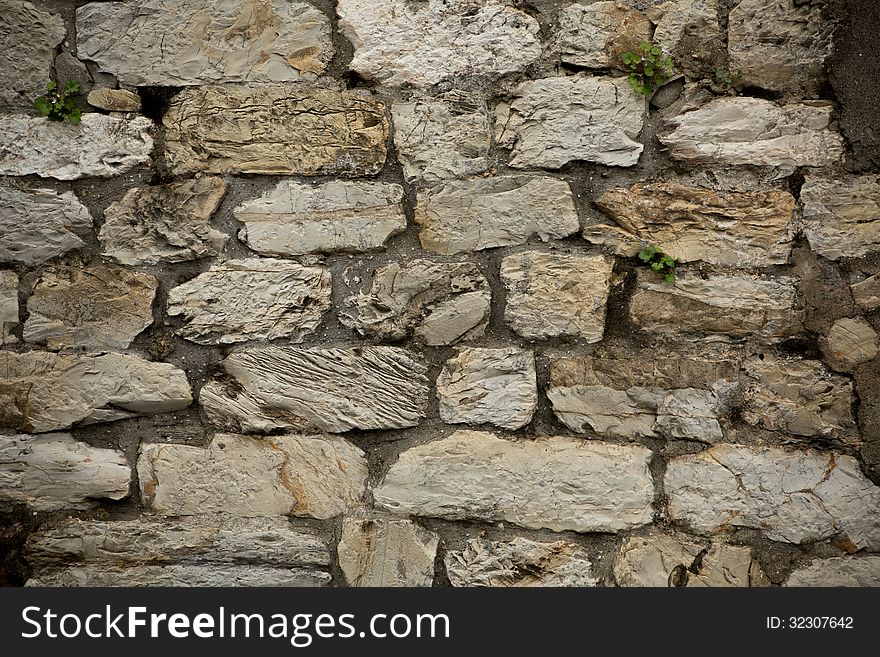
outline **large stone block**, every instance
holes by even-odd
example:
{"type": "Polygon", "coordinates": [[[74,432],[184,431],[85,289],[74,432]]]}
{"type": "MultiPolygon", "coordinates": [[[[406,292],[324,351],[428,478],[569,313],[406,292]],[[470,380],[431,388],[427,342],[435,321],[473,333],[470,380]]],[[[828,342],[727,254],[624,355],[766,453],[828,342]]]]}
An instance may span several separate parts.
{"type": "Polygon", "coordinates": [[[23,107],[32,108],[36,97],[46,93],[46,86],[50,79],[56,49],[67,35],[62,16],[42,9],[29,2],[18,0],[0,0],[0,49],[4,54],[3,65],[0,69],[0,107],[23,107]]]}
{"type": "Polygon", "coordinates": [[[591,3],[574,3],[564,8],[560,14],[557,41],[562,62],[590,68],[601,69],[612,67],[625,68],[620,58],[624,52],[637,52],[641,42],[651,42],[652,26],[646,16],[620,0],[602,0],[591,3]]]}
{"type": "Polygon", "coordinates": [[[803,230],[812,250],[824,257],[834,261],[842,257],[858,258],[880,250],[880,176],[874,175],[827,178],[815,176],[807,176],[801,190],[800,197],[803,204],[803,230]]]}

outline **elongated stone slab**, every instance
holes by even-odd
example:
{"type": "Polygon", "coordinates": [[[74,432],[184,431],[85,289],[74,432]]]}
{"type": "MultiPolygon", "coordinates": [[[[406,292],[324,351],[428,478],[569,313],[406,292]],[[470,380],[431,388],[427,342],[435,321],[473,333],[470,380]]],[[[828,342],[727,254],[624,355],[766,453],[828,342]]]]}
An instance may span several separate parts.
{"type": "Polygon", "coordinates": [[[880,250],[880,176],[874,175],[848,177],[824,178],[816,176],[807,176],[800,195],[804,206],[803,213],[804,232],[813,251],[833,261],[843,257],[860,257],[880,250]]]}
{"type": "Polygon", "coordinates": [[[816,559],[806,565],[796,569],[791,573],[783,585],[787,587],[880,587],[880,555],[866,555],[864,556],[847,556],[822,559],[816,559]]]}
{"type": "Polygon", "coordinates": [[[331,577],[327,572],[306,568],[271,567],[251,564],[201,564],[182,563],[162,565],[136,565],[129,567],[98,565],[84,565],[40,572],[25,584],[30,587],[315,587],[329,584],[331,577]]]}
{"type": "Polygon", "coordinates": [[[349,585],[360,587],[431,587],[434,577],[434,566],[439,540],[437,535],[408,520],[395,520],[348,518],[343,521],[341,540],[338,545],[339,563],[349,585]]]}
{"type": "Polygon", "coordinates": [[[50,79],[56,47],[63,41],[66,31],[62,16],[42,9],[29,2],[18,0],[0,0],[0,49],[4,54],[4,64],[0,73],[0,106],[32,108],[36,97],[46,92],[46,85],[50,79]]]}
{"type": "Polygon", "coordinates": [[[14,272],[6,270],[0,270],[0,345],[16,343],[17,339],[11,333],[12,329],[19,323],[18,286],[19,282],[18,276],[14,272]]]}

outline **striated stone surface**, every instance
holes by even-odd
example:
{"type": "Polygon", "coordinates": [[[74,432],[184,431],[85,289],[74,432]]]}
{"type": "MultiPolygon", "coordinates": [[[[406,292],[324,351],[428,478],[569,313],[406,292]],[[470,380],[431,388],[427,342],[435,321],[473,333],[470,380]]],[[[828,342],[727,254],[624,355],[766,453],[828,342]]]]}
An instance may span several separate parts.
{"type": "Polygon", "coordinates": [[[92,447],[86,443],[75,441],[70,434],[50,433],[40,436],[14,435],[0,435],[0,500],[22,503],[37,511],[52,511],[60,509],[82,509],[92,507],[92,501],[102,499],[121,500],[129,495],[131,470],[123,453],[115,450],[92,447]]]}
{"type": "Polygon", "coordinates": [[[12,329],[19,323],[18,286],[19,278],[14,272],[6,270],[0,270],[0,346],[18,341],[11,333],[12,329]]]}
{"type": "Polygon", "coordinates": [[[63,41],[66,31],[62,16],[44,10],[29,2],[18,0],[0,0],[0,49],[4,54],[3,66],[0,72],[0,107],[22,107],[33,108],[33,100],[46,92],[46,85],[50,79],[56,47],[63,41]]]}
{"type": "Polygon", "coordinates": [[[880,250],[880,175],[866,175],[850,177],[822,178],[808,175],[799,195],[804,206],[803,213],[804,233],[810,244],[811,249],[820,255],[831,260],[836,260],[841,257],[860,257],[880,250]]]}
{"type": "Polygon", "coordinates": [[[447,255],[467,251],[522,244],[535,234],[544,241],[554,238],[563,238],[576,232],[580,228],[571,188],[565,181],[545,176],[505,176],[494,178],[480,178],[450,182],[438,188],[421,190],[418,195],[414,221],[422,227],[419,236],[423,250],[447,255]]]}
{"type": "Polygon", "coordinates": [[[130,567],[99,565],[73,566],[40,572],[27,581],[26,586],[33,587],[315,587],[330,584],[331,576],[326,572],[309,568],[272,567],[252,564],[204,564],[180,563],[163,565],[134,565],[130,567]]]}
{"type": "Polygon", "coordinates": [[[97,63],[100,71],[113,74],[124,83],[137,86],[176,86],[231,82],[279,83],[306,78],[313,79],[324,71],[333,54],[329,21],[320,10],[301,0],[240,0],[231,3],[220,0],[189,0],[185,4],[173,0],[141,0],[136,4],[121,2],[94,2],[81,7],[76,12],[77,53],[97,63]]]}
{"type": "Polygon", "coordinates": [[[765,531],[769,539],[790,543],[801,543],[821,540],[841,533],[857,548],[878,549],[880,545],[880,489],[863,476],[857,461],[853,457],[807,450],[788,451],[772,447],[751,447],[721,444],[699,453],[671,458],[666,471],[665,483],[670,519],[688,524],[698,532],[715,532],[730,528],[747,527],[765,531]]]}
{"type": "Polygon", "coordinates": [[[489,318],[491,294],[489,284],[474,263],[436,262],[424,259],[416,259],[400,264],[395,262],[376,268],[370,281],[365,284],[360,292],[347,298],[338,318],[343,324],[355,328],[360,334],[376,336],[386,340],[401,340],[412,334],[431,346],[443,346],[482,335],[489,318]]]}
{"type": "Polygon", "coordinates": [[[527,251],[507,256],[502,260],[500,270],[501,279],[507,290],[505,320],[516,333],[529,339],[545,339],[555,337],[576,337],[590,343],[600,341],[603,336],[607,302],[614,261],[602,256],[527,251]]]}
{"type": "Polygon", "coordinates": [[[644,146],[635,140],[642,129],[645,110],[645,99],[634,92],[626,78],[590,77],[571,76],[540,79],[524,83],[514,90],[512,102],[499,104],[496,110],[496,140],[499,146],[512,149],[510,166],[520,168],[535,167],[557,169],[571,161],[580,160],[611,166],[630,167],[637,163],[644,146]]]}
{"type": "Polygon", "coordinates": [[[206,383],[200,394],[200,402],[211,419],[217,425],[244,431],[270,431],[276,429],[318,429],[331,432],[342,432],[354,429],[394,429],[415,426],[425,417],[428,394],[426,368],[408,351],[392,347],[373,347],[313,349],[270,347],[232,353],[221,363],[224,376],[206,383]]]}
{"type": "Polygon", "coordinates": [[[78,125],[15,114],[0,117],[0,134],[4,135],[0,148],[0,175],[22,176],[31,174],[63,180],[71,180],[89,176],[108,177],[122,174],[141,164],[149,163],[153,142],[150,132],[154,126],[150,119],[140,116],[123,118],[95,113],[85,113],[78,125]]]}
{"type": "Polygon", "coordinates": [[[72,192],[58,193],[49,189],[32,189],[26,190],[0,185],[0,203],[4,209],[0,216],[0,262],[16,262],[29,266],[38,264],[71,250],[83,247],[86,243],[80,238],[92,228],[93,220],[88,210],[72,192]]]}
{"type": "Polygon", "coordinates": [[[451,585],[458,587],[593,587],[599,582],[592,574],[592,565],[586,552],[576,544],[564,541],[544,543],[517,537],[510,541],[489,541],[477,539],[469,540],[462,551],[447,551],[445,562],[451,585]]]}
{"type": "Polygon", "coordinates": [[[182,409],[190,405],[192,399],[185,373],[170,364],[150,362],[136,356],[111,353],[99,356],[56,355],[52,353],[35,351],[20,354],[0,350],[0,427],[39,433],[64,429],[80,423],[85,424],[110,421],[182,409]]]}
{"type": "Polygon", "coordinates": [[[863,318],[845,318],[836,320],[827,333],[819,342],[826,362],[836,371],[851,372],[858,365],[871,361],[880,353],[880,338],[869,323],[863,318]]]}
{"type": "Polygon", "coordinates": [[[108,111],[127,112],[141,112],[141,101],[139,95],[133,92],[123,89],[98,88],[91,91],[87,97],[87,102],[94,107],[108,111]]]}
{"type": "Polygon", "coordinates": [[[126,349],[137,335],[153,323],[152,307],[158,284],[156,278],[148,274],[137,273],[119,266],[99,264],[87,267],[64,267],[46,270],[37,282],[27,303],[29,316],[23,327],[24,341],[44,344],[50,350],[81,348],[97,351],[126,349]]]}
{"type": "Polygon", "coordinates": [[[211,267],[208,271],[169,291],[167,315],[183,317],[184,325],[175,332],[182,337],[201,344],[226,344],[251,340],[270,340],[284,337],[297,344],[316,330],[331,304],[331,273],[326,267],[307,267],[294,262],[269,258],[249,258],[229,261],[211,267]]]}
{"type": "Polygon", "coordinates": [[[653,482],[647,467],[653,453],[642,446],[624,446],[559,437],[517,442],[503,440],[489,433],[461,430],[446,438],[411,448],[401,454],[374,492],[375,504],[396,513],[438,517],[450,520],[473,519],[491,522],[503,521],[530,528],[545,528],[555,531],[614,532],[648,524],[652,519],[653,482]]]}
{"type": "Polygon", "coordinates": [[[378,174],[385,162],[388,127],[384,102],[360,90],[337,90],[298,85],[251,87],[243,85],[220,85],[185,89],[173,98],[163,119],[165,129],[166,161],[174,174],[185,174],[194,172],[357,176],[378,174]]]}
{"type": "Polygon", "coordinates": [[[394,520],[347,518],[343,521],[341,539],[338,545],[339,565],[349,585],[359,587],[428,587],[432,585],[434,574],[434,564],[439,540],[437,535],[407,520],[394,520]]]}
{"type": "Polygon", "coordinates": [[[652,25],[642,13],[631,8],[623,1],[602,0],[588,4],[575,3],[564,8],[560,14],[557,38],[562,62],[590,68],[625,68],[619,57],[626,52],[637,52],[640,42],[651,41],[652,25]]]}
{"type": "Polygon", "coordinates": [[[104,212],[105,221],[99,235],[104,254],[126,265],[149,265],[164,262],[173,263],[219,255],[228,239],[227,235],[211,227],[210,220],[226,192],[226,184],[219,177],[203,177],[168,184],[130,189],[121,200],[110,205],[104,212]]]}
{"type": "Polygon", "coordinates": [[[747,97],[722,97],[711,101],[703,106],[669,118],[658,134],[659,141],[668,147],[672,159],[690,164],[718,163],[725,165],[762,165],[789,169],[799,166],[827,166],[839,161],[844,153],[843,140],[839,134],[829,128],[833,107],[827,101],[813,101],[779,106],[767,100],[747,97]]]}
{"type": "Polygon", "coordinates": [[[818,559],[793,571],[783,585],[789,587],[880,587],[880,555],[866,555],[864,556],[849,556],[818,559]]]}
{"type": "Polygon", "coordinates": [[[523,69],[541,56],[542,50],[538,37],[539,25],[535,18],[495,0],[429,0],[423,3],[409,3],[404,0],[338,0],[339,31],[353,44],[355,51],[350,67],[360,75],[390,85],[430,86],[449,78],[460,76],[495,76],[523,69]]]}
{"type": "Polygon", "coordinates": [[[285,515],[327,519],[361,505],[367,477],[367,464],[362,450],[336,436],[306,436],[290,435],[255,437],[230,434],[215,434],[210,444],[205,447],[170,444],[142,444],[137,466],[141,492],[145,504],[160,515],[170,516],[221,513],[250,517],[285,515]]]}
{"type": "Polygon", "coordinates": [[[474,424],[487,423],[513,431],[530,423],[537,406],[537,393],[534,353],[513,348],[496,349],[478,348],[461,348],[455,356],[447,360],[436,382],[440,416],[444,422],[452,424],[469,423],[474,424]]]}
{"type": "Polygon", "coordinates": [[[233,212],[236,219],[245,225],[238,235],[251,248],[259,253],[271,255],[298,255],[310,253],[329,253],[343,251],[364,251],[380,249],[389,237],[403,231],[407,224],[402,204],[403,188],[396,184],[337,180],[317,185],[311,185],[283,179],[278,185],[258,198],[239,205],[233,212]]]}
{"type": "Polygon", "coordinates": [[[880,273],[859,282],[851,285],[851,290],[853,298],[856,304],[866,311],[870,311],[874,310],[880,306],[880,273]]]}

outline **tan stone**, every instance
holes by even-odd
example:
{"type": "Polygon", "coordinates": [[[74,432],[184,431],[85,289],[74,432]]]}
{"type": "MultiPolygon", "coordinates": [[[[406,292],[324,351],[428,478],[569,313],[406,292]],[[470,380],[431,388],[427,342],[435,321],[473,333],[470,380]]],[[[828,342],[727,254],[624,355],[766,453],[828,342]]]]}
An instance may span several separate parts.
{"type": "Polygon", "coordinates": [[[876,274],[864,280],[851,285],[851,289],[854,301],[865,311],[870,311],[874,310],[880,306],[880,274],[876,274]]]}
{"type": "Polygon", "coordinates": [[[0,270],[0,345],[16,343],[17,339],[11,333],[12,329],[19,323],[18,286],[19,281],[18,277],[14,272],[6,270],[0,270]]]}
{"type": "Polygon", "coordinates": [[[651,41],[652,27],[650,21],[640,12],[633,9],[621,0],[603,0],[592,3],[575,3],[564,8],[560,15],[557,42],[562,62],[592,68],[625,68],[619,56],[626,52],[637,52],[641,42],[651,41]]]}
{"type": "Polygon", "coordinates": [[[343,521],[341,539],[338,545],[339,565],[349,585],[359,587],[427,587],[432,585],[434,574],[434,566],[439,540],[437,535],[407,520],[398,520],[347,518],[343,521]]]}
{"type": "Polygon", "coordinates": [[[880,175],[840,176],[829,178],[807,175],[800,196],[803,206],[803,229],[813,251],[830,260],[836,260],[841,257],[857,258],[880,250],[880,175]]]}
{"type": "Polygon", "coordinates": [[[846,372],[851,372],[856,366],[873,360],[880,351],[880,338],[877,333],[863,317],[845,318],[836,320],[829,330],[827,335],[820,339],[820,346],[826,361],[835,370],[846,372]]]}
{"type": "Polygon", "coordinates": [[[140,96],[133,92],[123,89],[98,88],[90,91],[87,97],[87,102],[94,107],[108,111],[125,112],[140,112],[141,108],[141,103],[140,96]]]}

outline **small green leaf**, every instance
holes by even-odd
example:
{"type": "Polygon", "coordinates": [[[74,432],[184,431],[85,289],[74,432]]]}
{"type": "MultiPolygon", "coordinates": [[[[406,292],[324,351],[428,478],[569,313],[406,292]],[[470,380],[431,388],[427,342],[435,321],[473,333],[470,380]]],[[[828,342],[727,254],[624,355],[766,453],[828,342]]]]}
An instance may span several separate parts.
{"type": "Polygon", "coordinates": [[[653,76],[654,74],[654,68],[650,67],[646,67],[644,71],[644,74],[649,77],[653,76]]]}
{"type": "Polygon", "coordinates": [[[670,273],[671,274],[666,274],[663,279],[666,283],[672,284],[676,281],[676,277],[675,275],[670,273]]]}
{"type": "Polygon", "coordinates": [[[656,252],[656,248],[652,246],[648,246],[640,250],[639,255],[638,253],[639,258],[645,262],[649,262],[653,257],[656,252]]]}
{"type": "Polygon", "coordinates": [[[48,101],[45,97],[39,97],[34,101],[34,105],[38,112],[43,116],[47,116],[51,109],[51,107],[48,101]]]}
{"type": "Polygon", "coordinates": [[[651,263],[651,265],[653,271],[659,273],[661,272],[663,268],[662,264],[658,262],[651,263]]]}
{"type": "Polygon", "coordinates": [[[71,80],[66,83],[65,90],[69,93],[77,93],[81,90],[80,85],[76,80],[71,80]]]}
{"type": "Polygon", "coordinates": [[[81,122],[81,111],[78,109],[74,109],[67,115],[67,119],[70,124],[77,125],[81,122]]]}
{"type": "Polygon", "coordinates": [[[656,55],[660,55],[662,52],[662,48],[659,46],[654,45],[651,49],[651,53],[655,54],[656,55]]]}
{"type": "Polygon", "coordinates": [[[53,81],[52,81],[47,84],[47,90],[49,91],[53,91],[57,89],[57,83],[53,81]]]}

